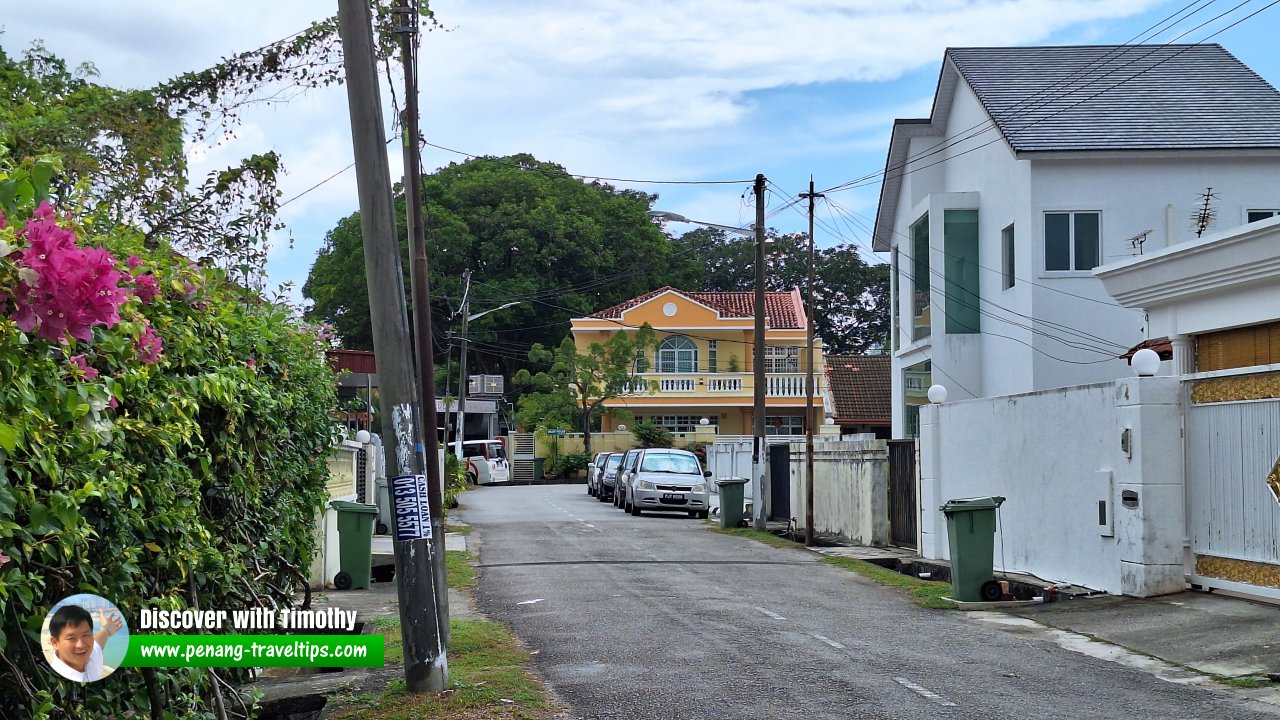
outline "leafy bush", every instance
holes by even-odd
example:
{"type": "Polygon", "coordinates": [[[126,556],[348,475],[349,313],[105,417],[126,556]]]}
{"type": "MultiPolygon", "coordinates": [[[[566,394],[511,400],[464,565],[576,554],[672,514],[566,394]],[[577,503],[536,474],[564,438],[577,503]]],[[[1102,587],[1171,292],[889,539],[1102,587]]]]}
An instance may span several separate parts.
{"type": "Polygon", "coordinates": [[[559,467],[559,471],[565,475],[585,470],[592,457],[585,452],[565,453],[560,458],[559,467]]]}
{"type": "Polygon", "coordinates": [[[707,448],[710,443],[699,441],[692,441],[683,445],[682,449],[689,451],[696,455],[700,463],[705,467],[706,462],[707,448]]]}
{"type": "MultiPolygon", "coordinates": [[[[142,609],[285,607],[290,605],[314,553],[313,522],[325,501],[326,459],[334,434],[334,379],[316,334],[297,327],[288,312],[227,281],[224,271],[194,266],[161,243],[150,245],[133,230],[78,221],[43,204],[52,169],[43,159],[0,174],[0,513],[0,717],[71,718],[127,717],[206,718],[214,680],[204,668],[146,669],[117,673],[91,684],[68,683],[51,670],[41,654],[41,624],[52,605],[70,594],[88,592],[112,600],[135,629],[142,609]],[[94,292],[76,297],[59,289],[71,282],[94,282],[94,292]],[[77,258],[97,269],[76,276],[78,266],[60,263],[77,258]]],[[[246,670],[218,670],[223,679],[244,679],[246,670]]]]}
{"type": "Polygon", "coordinates": [[[444,505],[445,511],[457,506],[457,498],[468,489],[465,464],[460,461],[450,449],[445,448],[444,505]]]}
{"type": "Polygon", "coordinates": [[[632,431],[638,442],[642,448],[668,448],[673,446],[674,441],[673,434],[665,428],[648,421],[640,421],[635,424],[632,431]]]}

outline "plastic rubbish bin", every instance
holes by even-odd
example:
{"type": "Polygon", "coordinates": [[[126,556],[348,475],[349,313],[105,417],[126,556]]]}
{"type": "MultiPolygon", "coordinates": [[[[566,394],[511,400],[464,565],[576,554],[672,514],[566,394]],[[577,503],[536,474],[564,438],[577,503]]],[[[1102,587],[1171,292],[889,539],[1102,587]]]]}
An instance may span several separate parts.
{"type": "Polygon", "coordinates": [[[337,524],[339,535],[339,559],[340,571],[335,575],[333,582],[336,589],[343,590],[358,588],[368,588],[371,581],[371,552],[373,523],[378,511],[377,506],[345,501],[333,501],[329,504],[337,513],[337,524]]]}
{"type": "Polygon", "coordinates": [[[941,509],[947,520],[947,525],[954,599],[964,602],[995,601],[1002,596],[1001,586],[995,581],[993,568],[994,546],[994,534],[996,527],[996,512],[1005,500],[1003,496],[950,499],[941,509]]]}
{"type": "Polygon", "coordinates": [[[721,528],[737,528],[743,520],[743,514],[745,485],[749,482],[749,478],[722,478],[716,481],[719,492],[719,516],[721,528]]]}
{"type": "Polygon", "coordinates": [[[390,529],[391,513],[389,495],[388,482],[386,477],[376,477],[375,482],[375,503],[377,510],[377,515],[374,529],[375,535],[389,535],[390,529]]]}
{"type": "Polygon", "coordinates": [[[545,482],[544,475],[544,471],[546,458],[542,457],[535,457],[533,460],[534,469],[531,484],[542,484],[545,482]]]}

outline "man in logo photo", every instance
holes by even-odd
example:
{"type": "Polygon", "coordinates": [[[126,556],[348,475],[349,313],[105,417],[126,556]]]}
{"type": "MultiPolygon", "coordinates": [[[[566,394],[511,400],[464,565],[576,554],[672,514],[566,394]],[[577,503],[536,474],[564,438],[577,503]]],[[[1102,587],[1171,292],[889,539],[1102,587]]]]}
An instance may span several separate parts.
{"type": "Polygon", "coordinates": [[[49,661],[54,670],[67,679],[82,682],[91,682],[103,678],[103,648],[111,635],[120,630],[123,624],[118,612],[98,610],[98,622],[100,629],[94,634],[94,620],[88,611],[77,605],[69,604],[61,607],[53,615],[49,623],[49,629],[54,652],[49,661]]]}

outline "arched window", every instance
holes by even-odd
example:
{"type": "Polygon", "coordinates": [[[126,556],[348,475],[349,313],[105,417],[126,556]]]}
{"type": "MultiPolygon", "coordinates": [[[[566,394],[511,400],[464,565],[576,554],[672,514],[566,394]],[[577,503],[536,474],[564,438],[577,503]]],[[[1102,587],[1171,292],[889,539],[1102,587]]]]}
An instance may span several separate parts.
{"type": "Polygon", "coordinates": [[[657,352],[657,370],[661,373],[691,373],[697,371],[697,347],[689,338],[679,335],[670,335],[659,344],[657,352]]]}

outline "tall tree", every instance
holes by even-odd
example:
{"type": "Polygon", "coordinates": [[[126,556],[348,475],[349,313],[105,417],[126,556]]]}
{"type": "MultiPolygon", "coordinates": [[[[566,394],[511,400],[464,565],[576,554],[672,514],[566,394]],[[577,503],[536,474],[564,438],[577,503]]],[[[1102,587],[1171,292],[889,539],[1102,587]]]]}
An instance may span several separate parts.
{"type": "Polygon", "coordinates": [[[633,373],[637,348],[651,348],[655,342],[655,332],[646,324],[634,333],[619,331],[611,334],[605,342],[592,342],[584,353],[580,352],[572,336],[568,336],[553,350],[536,343],[528,355],[533,363],[547,367],[545,371],[533,375],[526,369],[519,370],[515,378],[515,383],[534,389],[520,398],[522,406],[544,410],[562,407],[565,401],[571,402],[577,415],[576,420],[583,434],[585,452],[590,456],[592,419],[601,412],[604,402],[621,394],[635,379],[633,373]]]}
{"type": "MultiPolygon", "coordinates": [[[[815,251],[815,328],[831,354],[866,352],[883,346],[889,331],[889,277],[887,265],[866,263],[855,246],[839,244],[815,251]]],[[[752,238],[732,235],[713,229],[698,229],[680,236],[678,256],[696,258],[693,264],[675,266],[687,290],[726,291],[749,291],[754,289],[754,242],[752,238]]],[[[781,234],[771,228],[768,232],[766,288],[773,291],[806,290],[808,282],[807,235],[800,233],[781,234]]]]}
{"type": "MultiPolygon", "coordinates": [[[[589,314],[663,285],[674,245],[646,215],[655,196],[571,177],[562,167],[522,154],[503,158],[487,157],[450,165],[424,178],[422,192],[426,212],[436,338],[445,338],[464,292],[460,282],[464,269],[473,270],[472,313],[516,300],[523,303],[469,323],[472,369],[512,376],[534,343],[554,347],[568,330],[568,318],[589,314]]],[[[352,215],[331,230],[302,290],[313,301],[312,318],[332,323],[349,348],[370,347],[358,216],[352,215]]],[[[407,248],[402,229],[403,268],[408,271],[407,248]]]]}

